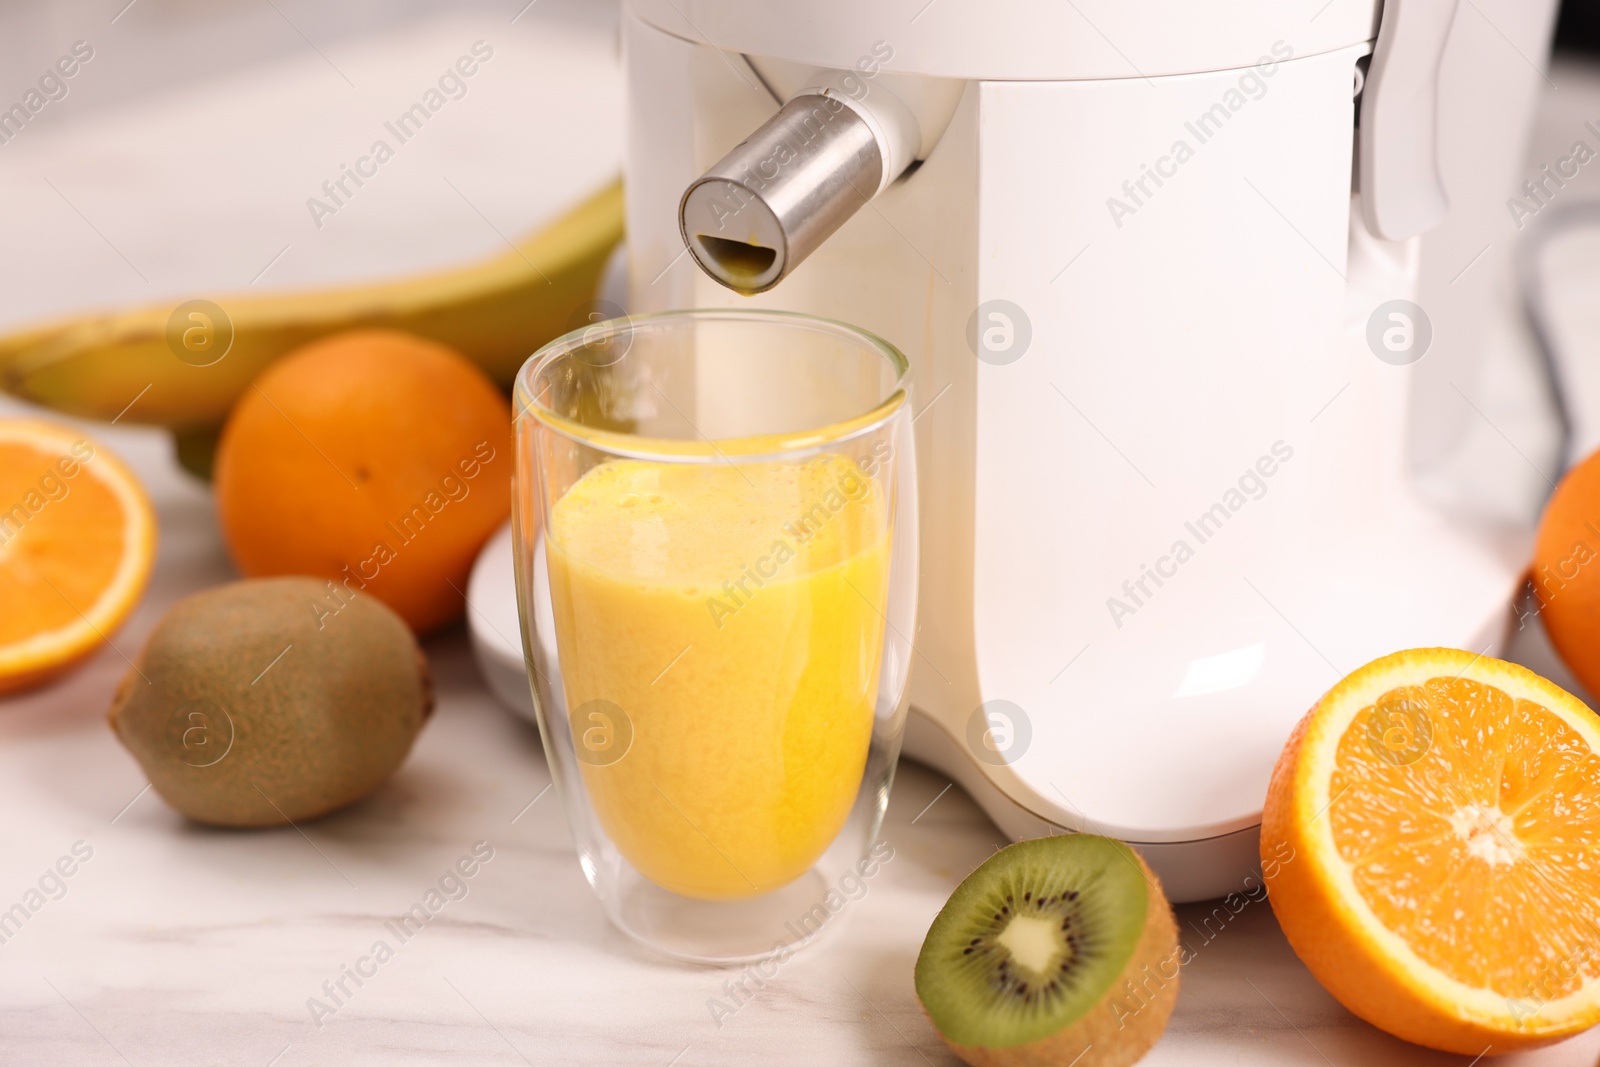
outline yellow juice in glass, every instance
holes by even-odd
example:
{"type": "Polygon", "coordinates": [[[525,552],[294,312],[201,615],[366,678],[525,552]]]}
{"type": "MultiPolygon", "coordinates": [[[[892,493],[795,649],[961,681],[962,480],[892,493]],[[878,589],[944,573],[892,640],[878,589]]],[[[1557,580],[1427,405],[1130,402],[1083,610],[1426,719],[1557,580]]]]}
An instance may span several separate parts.
{"type": "Polygon", "coordinates": [[[563,683],[575,741],[582,753],[590,701],[606,701],[623,712],[632,738],[620,759],[582,763],[581,774],[601,825],[630,863],[655,884],[679,894],[710,901],[750,897],[779,888],[809,870],[843,827],[861,782],[873,726],[889,572],[890,518],[879,484],[841,455],[826,454],[803,462],[680,464],[616,460],[594,467],[551,507],[547,554],[563,683]]]}

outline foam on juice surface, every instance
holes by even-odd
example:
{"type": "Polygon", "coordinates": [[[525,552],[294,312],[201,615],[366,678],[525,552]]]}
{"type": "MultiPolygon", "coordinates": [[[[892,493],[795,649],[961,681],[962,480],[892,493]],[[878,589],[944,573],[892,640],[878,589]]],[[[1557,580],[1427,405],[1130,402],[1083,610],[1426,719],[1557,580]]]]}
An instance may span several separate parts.
{"type": "Polygon", "coordinates": [[[619,460],[598,465],[572,486],[550,511],[548,561],[565,695],[578,743],[591,724],[577,717],[591,700],[610,701],[626,714],[633,738],[620,760],[583,762],[581,772],[599,821],[623,854],[639,871],[665,889],[705,900],[747,897],[777,889],[807,871],[839,832],[857,796],[872,730],[887,593],[890,529],[882,487],[842,456],[827,454],[801,463],[674,464],[619,460]]]}

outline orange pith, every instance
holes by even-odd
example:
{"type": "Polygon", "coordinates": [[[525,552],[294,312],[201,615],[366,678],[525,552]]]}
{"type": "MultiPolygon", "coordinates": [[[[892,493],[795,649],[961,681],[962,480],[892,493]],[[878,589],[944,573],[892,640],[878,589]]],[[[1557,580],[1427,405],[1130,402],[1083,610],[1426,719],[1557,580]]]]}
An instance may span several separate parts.
{"type": "Polygon", "coordinates": [[[1276,768],[1263,819],[1263,853],[1271,899],[1290,942],[1323,984],[1353,1012],[1407,1040],[1475,1056],[1545,1043],[1600,1023],[1600,781],[1600,721],[1576,699],[1521,667],[1458,650],[1430,649],[1400,653],[1372,663],[1339,682],[1300,724],[1276,768]]]}
{"type": "Polygon", "coordinates": [[[24,420],[0,420],[0,606],[0,694],[46,681],[98,648],[132,610],[148,578],[155,542],[154,518],[134,476],[104,448],[67,427],[24,420]]]}

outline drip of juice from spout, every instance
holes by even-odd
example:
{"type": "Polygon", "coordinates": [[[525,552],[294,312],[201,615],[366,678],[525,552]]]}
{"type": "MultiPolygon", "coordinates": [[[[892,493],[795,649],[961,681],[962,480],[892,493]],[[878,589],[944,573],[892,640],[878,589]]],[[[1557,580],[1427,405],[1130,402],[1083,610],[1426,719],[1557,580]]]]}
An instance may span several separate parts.
{"type": "Polygon", "coordinates": [[[758,279],[772,267],[777,255],[776,250],[748,242],[701,234],[695,237],[705,252],[721,269],[727,284],[737,291],[747,294],[759,290],[758,279]]]}

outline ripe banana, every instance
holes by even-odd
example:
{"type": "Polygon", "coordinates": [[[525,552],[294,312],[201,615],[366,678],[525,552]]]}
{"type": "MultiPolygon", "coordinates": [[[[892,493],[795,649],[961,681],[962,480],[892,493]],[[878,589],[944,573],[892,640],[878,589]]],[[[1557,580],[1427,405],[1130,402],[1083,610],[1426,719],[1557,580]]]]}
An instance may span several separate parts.
{"type": "Polygon", "coordinates": [[[198,310],[165,304],[56,323],[0,337],[0,389],[73,416],[167,426],[175,431],[182,453],[186,442],[201,453],[184,464],[194,469],[208,464],[211,439],[239,396],[271,361],[304,343],[333,332],[364,326],[404,329],[448,345],[474,361],[499,385],[508,386],[520,365],[542,344],[579,324],[573,319],[594,296],[606,260],[623,235],[623,203],[620,183],[614,183],[509,252],[482,263],[418,278],[321,292],[225,297],[198,310]]]}

